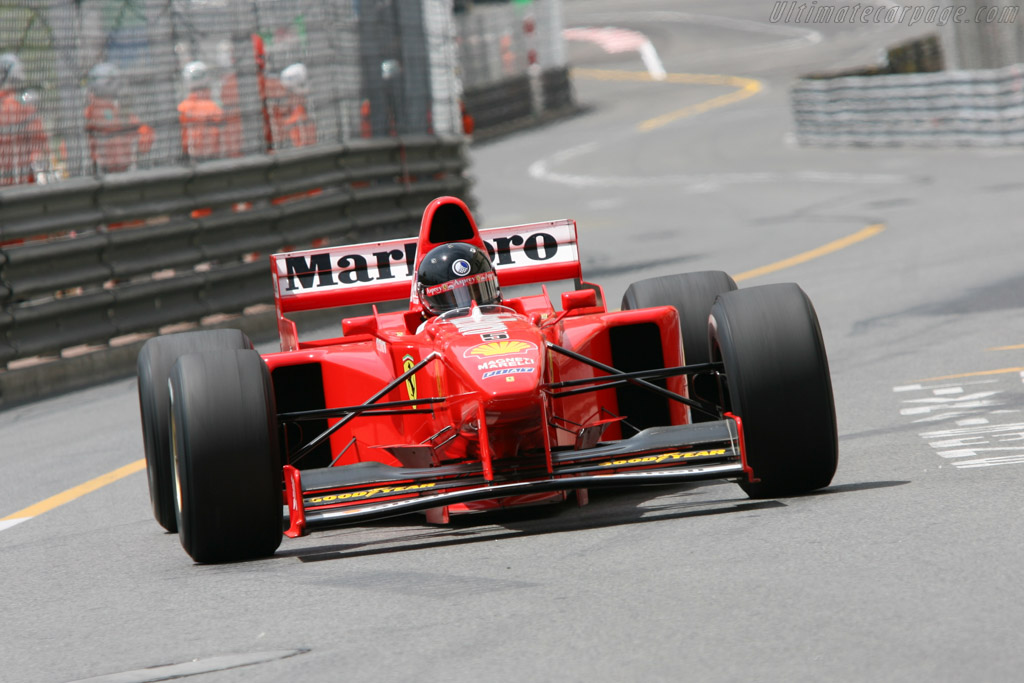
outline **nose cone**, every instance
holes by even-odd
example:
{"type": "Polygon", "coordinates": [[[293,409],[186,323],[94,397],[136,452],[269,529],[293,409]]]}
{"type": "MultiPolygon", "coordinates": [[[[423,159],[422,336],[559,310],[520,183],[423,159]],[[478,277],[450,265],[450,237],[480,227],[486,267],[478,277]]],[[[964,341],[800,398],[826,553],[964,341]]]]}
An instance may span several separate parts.
{"type": "Polygon", "coordinates": [[[480,334],[460,335],[446,346],[445,353],[450,367],[458,367],[464,382],[487,402],[527,395],[537,396],[543,371],[542,363],[544,346],[540,333],[534,326],[507,324],[507,330],[496,334],[480,334]]]}
{"type": "Polygon", "coordinates": [[[542,376],[545,347],[544,339],[536,324],[511,310],[500,306],[488,306],[483,309],[475,307],[470,315],[443,315],[430,324],[435,342],[444,355],[446,364],[455,374],[461,384],[487,402],[515,397],[520,398],[527,394],[537,397],[542,376]]]}
{"type": "Polygon", "coordinates": [[[470,376],[477,378],[477,385],[482,392],[493,397],[537,391],[541,373],[541,354],[542,348],[539,337],[535,339],[522,338],[484,342],[471,346],[464,351],[464,365],[470,376]]]}

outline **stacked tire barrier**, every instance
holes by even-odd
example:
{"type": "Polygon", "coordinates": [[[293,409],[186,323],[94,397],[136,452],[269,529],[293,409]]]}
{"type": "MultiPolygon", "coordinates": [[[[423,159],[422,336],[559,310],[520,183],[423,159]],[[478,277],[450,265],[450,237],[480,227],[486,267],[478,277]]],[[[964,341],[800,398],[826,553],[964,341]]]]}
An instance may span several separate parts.
{"type": "Polygon", "coordinates": [[[240,313],[253,306],[274,301],[267,255],[277,251],[319,244],[369,241],[416,233],[424,205],[439,195],[469,196],[463,138],[423,136],[359,141],[198,165],[70,180],[51,186],[29,185],[0,191],[0,368],[0,406],[23,397],[3,382],[19,372],[19,361],[43,355],[59,360],[63,349],[80,345],[106,346],[119,337],[155,333],[168,325],[197,323],[212,315],[240,313]]]}
{"type": "Polygon", "coordinates": [[[886,67],[852,73],[807,76],[796,81],[791,93],[796,137],[799,144],[825,146],[940,146],[961,145],[986,146],[1024,143],[1024,65],[1018,64],[996,69],[945,71],[935,71],[943,62],[933,37],[890,50],[890,63],[886,67]],[[907,73],[894,73],[896,67],[907,73]]]}

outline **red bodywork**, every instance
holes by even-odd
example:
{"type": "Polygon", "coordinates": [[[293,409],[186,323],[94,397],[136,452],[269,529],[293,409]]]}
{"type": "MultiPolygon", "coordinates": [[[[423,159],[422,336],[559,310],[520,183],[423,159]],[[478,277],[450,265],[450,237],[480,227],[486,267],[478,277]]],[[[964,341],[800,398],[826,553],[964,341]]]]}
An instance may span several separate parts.
{"type": "MultiPolygon", "coordinates": [[[[288,455],[285,480],[293,536],[304,533],[311,518],[339,520],[337,510],[371,507],[384,512],[394,502],[442,495],[436,507],[426,508],[429,521],[444,522],[449,514],[561,500],[574,488],[584,503],[587,493],[578,481],[558,489],[576,474],[643,472],[687,459],[728,461],[723,476],[743,476],[738,424],[724,417],[716,434],[686,439],[674,447],[644,445],[630,458],[611,460],[600,445],[624,441],[630,416],[619,384],[561,393],[552,386],[609,376],[600,366],[620,366],[626,358],[634,369],[684,366],[677,312],[672,306],[608,312],[601,287],[582,282],[574,221],[559,221],[479,231],[463,202],[447,196],[432,202],[424,213],[419,238],[278,254],[272,257],[282,352],[264,355],[272,377],[288,455]],[[505,296],[502,307],[476,307],[424,320],[410,285],[419,259],[436,244],[463,240],[490,249],[505,296]],[[343,319],[339,337],[300,342],[289,312],[395,300],[412,300],[408,309],[343,319]],[[562,293],[558,310],[552,305],[545,282],[575,280],[575,289],[562,293]],[[509,296],[512,285],[541,284],[540,292],[509,296]],[[563,349],[592,360],[593,365],[565,354],[563,349]],[[706,450],[680,451],[687,446],[706,450]]],[[[688,406],[665,399],[657,406],[670,426],[690,423],[688,406]]],[[[660,386],[680,396],[688,396],[684,373],[660,379],[660,386]]]]}

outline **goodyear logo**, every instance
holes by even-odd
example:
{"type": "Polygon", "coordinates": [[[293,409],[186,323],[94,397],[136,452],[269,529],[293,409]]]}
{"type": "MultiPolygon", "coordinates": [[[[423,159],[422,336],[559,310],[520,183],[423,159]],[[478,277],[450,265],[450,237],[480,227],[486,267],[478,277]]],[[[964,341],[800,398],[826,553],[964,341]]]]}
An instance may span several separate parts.
{"type": "Polygon", "coordinates": [[[620,466],[646,464],[656,464],[690,458],[704,456],[725,455],[726,449],[716,449],[714,450],[708,450],[684,452],[672,452],[604,462],[599,464],[600,467],[620,466]]]}
{"type": "Polygon", "coordinates": [[[537,350],[538,347],[534,343],[520,340],[506,340],[504,341],[496,341],[479,344],[469,349],[464,353],[464,357],[475,357],[479,358],[488,357],[521,354],[531,350],[537,350]]]}
{"type": "MultiPolygon", "coordinates": [[[[417,400],[417,385],[416,376],[412,374],[405,382],[406,389],[410,400],[417,400]]],[[[410,355],[405,355],[402,360],[403,362],[403,373],[412,369],[415,365],[414,358],[410,355]]]]}
{"type": "Polygon", "coordinates": [[[430,483],[416,484],[401,486],[382,487],[359,491],[315,497],[307,499],[307,503],[316,504],[330,503],[362,498],[369,498],[396,493],[411,492],[435,487],[437,483],[431,482],[430,483]]]}

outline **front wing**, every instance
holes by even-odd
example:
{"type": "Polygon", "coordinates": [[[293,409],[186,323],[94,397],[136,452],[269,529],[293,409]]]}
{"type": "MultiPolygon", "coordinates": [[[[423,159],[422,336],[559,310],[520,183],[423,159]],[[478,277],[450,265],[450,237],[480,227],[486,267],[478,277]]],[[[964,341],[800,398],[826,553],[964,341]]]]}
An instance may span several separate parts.
{"type": "Polygon", "coordinates": [[[699,424],[649,428],[629,438],[579,450],[552,451],[550,469],[544,456],[496,462],[493,480],[486,480],[480,461],[427,468],[399,468],[373,462],[303,471],[285,465],[285,495],[290,523],[286,535],[297,538],[311,530],[345,526],[453,504],[517,495],[606,486],[625,486],[721,479],[756,480],[746,463],[741,420],[727,413],[727,419],[699,424]]]}

